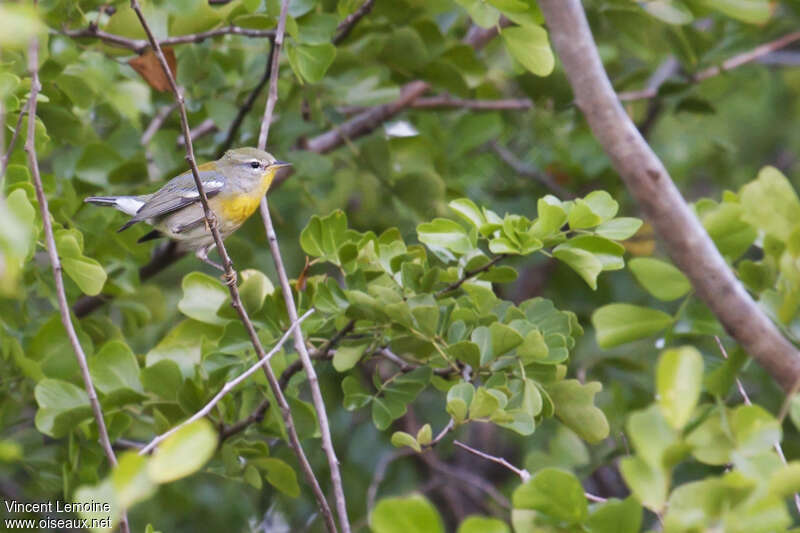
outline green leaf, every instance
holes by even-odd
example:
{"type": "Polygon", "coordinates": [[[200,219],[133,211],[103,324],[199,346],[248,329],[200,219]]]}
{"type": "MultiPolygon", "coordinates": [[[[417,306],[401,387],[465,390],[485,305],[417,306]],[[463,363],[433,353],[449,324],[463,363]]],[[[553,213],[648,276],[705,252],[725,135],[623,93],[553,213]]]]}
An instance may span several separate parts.
{"type": "Polygon", "coordinates": [[[93,259],[83,255],[81,245],[72,232],[65,231],[56,233],[55,239],[62,266],[67,275],[73,280],[84,293],[91,296],[99,294],[103,287],[107,278],[106,273],[100,263],[93,259]]]}
{"type": "Polygon", "coordinates": [[[346,409],[351,411],[362,407],[366,405],[372,400],[372,396],[366,388],[362,384],[359,379],[351,375],[352,376],[346,376],[342,381],[342,390],[344,395],[343,404],[346,409]]]}
{"type": "Polygon", "coordinates": [[[248,314],[252,315],[260,311],[263,306],[265,298],[269,295],[274,293],[274,287],[272,283],[266,275],[260,271],[255,269],[246,269],[239,272],[240,276],[243,281],[239,287],[240,296],[248,314]]]}
{"type": "MultiPolygon", "coordinates": [[[[778,238],[783,242],[787,242],[795,226],[787,222],[800,220],[800,201],[794,189],[789,181],[777,168],[767,166],[759,172],[757,179],[742,187],[740,194],[740,200],[743,207],[742,219],[754,226],[778,238]]],[[[745,3],[749,0],[740,0],[745,3]]]]}
{"type": "Polygon", "coordinates": [[[492,416],[496,411],[502,407],[497,395],[493,394],[484,387],[478,387],[472,400],[469,406],[469,415],[470,419],[488,418],[492,416]]]}
{"type": "MultiPolygon", "coordinates": [[[[548,361],[549,349],[541,332],[536,328],[526,334],[522,345],[517,348],[517,354],[524,363],[539,362],[552,362],[548,361]]],[[[562,361],[551,361],[555,363],[562,361]]]]}
{"type": "Polygon", "coordinates": [[[599,236],[614,240],[624,240],[633,236],[641,227],[643,223],[641,219],[624,217],[622,218],[615,218],[603,223],[596,227],[594,231],[599,236]]]}
{"type": "Polygon", "coordinates": [[[311,83],[319,83],[324,77],[326,72],[332,63],[336,55],[336,48],[332,43],[316,44],[303,44],[297,45],[290,41],[287,45],[287,55],[291,68],[301,79],[311,83]]]}
{"type": "Polygon", "coordinates": [[[582,235],[572,238],[556,247],[555,251],[567,249],[578,250],[583,250],[592,254],[601,263],[603,271],[618,270],[624,268],[624,262],[623,257],[625,250],[623,246],[611,240],[602,237],[591,235],[582,235]]]}
{"type": "Polygon", "coordinates": [[[591,514],[585,524],[589,533],[639,533],[643,516],[641,504],[634,497],[629,497],[624,500],[610,499],[592,509],[591,514]]]}
{"type": "Polygon", "coordinates": [[[393,433],[390,440],[392,445],[396,447],[404,447],[406,446],[411,448],[418,453],[422,451],[421,447],[416,438],[408,433],[399,431],[393,433]]]}
{"type": "Polygon", "coordinates": [[[470,341],[461,341],[452,345],[447,348],[447,353],[451,356],[475,368],[479,367],[481,364],[481,354],[479,346],[475,343],[470,341]]]}
{"type": "Polygon", "coordinates": [[[185,320],[179,323],[162,338],[157,345],[146,354],[146,366],[150,366],[164,359],[168,359],[176,363],[184,377],[194,376],[195,365],[201,362],[201,349],[204,339],[217,339],[221,334],[221,329],[209,324],[193,320],[185,320]]]}
{"type": "Polygon", "coordinates": [[[300,243],[304,252],[311,256],[340,265],[338,250],[347,240],[347,218],[343,211],[337,210],[326,217],[312,216],[310,221],[302,231],[300,237],[300,243]]]}
{"type": "Polygon", "coordinates": [[[355,366],[361,358],[369,344],[370,343],[343,343],[335,351],[333,359],[333,367],[339,372],[346,372],[355,366]]]}
{"type": "Polygon", "coordinates": [[[5,48],[17,48],[21,49],[26,47],[32,37],[39,33],[46,33],[46,28],[38,16],[36,11],[32,6],[13,4],[4,4],[0,6],[0,47],[5,48]]]}
{"type": "Polygon", "coordinates": [[[369,516],[369,525],[373,533],[444,533],[444,528],[441,518],[435,508],[424,496],[417,494],[405,497],[386,498],[379,501],[369,516]]]}
{"type": "Polygon", "coordinates": [[[480,353],[480,366],[484,365],[493,360],[495,356],[493,351],[492,342],[492,336],[489,328],[483,326],[475,328],[471,334],[471,341],[478,346],[480,353]]]}
{"type": "Polygon", "coordinates": [[[123,508],[127,509],[135,504],[148,498],[155,492],[156,486],[149,477],[147,467],[148,458],[133,451],[128,451],[119,456],[119,462],[112,472],[111,481],[116,499],[123,508]]]}
{"type": "Polygon", "coordinates": [[[700,0],[700,3],[706,6],[719,11],[729,16],[750,24],[762,25],[768,21],[772,13],[772,9],[769,0],[700,0]]]}
{"type": "Polygon", "coordinates": [[[669,24],[681,25],[690,23],[694,18],[692,13],[680,0],[650,0],[640,3],[641,7],[651,15],[669,24]]]}
{"type": "Polygon", "coordinates": [[[555,63],[555,59],[549,43],[547,32],[542,27],[534,25],[516,26],[501,30],[501,36],[508,51],[514,59],[518,61],[525,69],[539,76],[548,76],[553,70],[555,63]]]}
{"type": "Polygon", "coordinates": [[[416,438],[417,442],[421,445],[427,445],[431,443],[433,435],[432,434],[432,429],[430,425],[426,423],[418,430],[416,438]]]}
{"type": "Polygon", "coordinates": [[[298,41],[302,43],[315,45],[326,44],[330,42],[336,29],[338,20],[335,15],[324,13],[313,13],[304,17],[298,25],[299,32],[298,37],[298,41]]]}
{"type": "Polygon", "coordinates": [[[523,337],[516,331],[512,328],[504,324],[498,322],[494,322],[489,326],[489,331],[491,339],[492,353],[495,358],[503,355],[507,353],[523,343],[523,337]]]}
{"type": "Polygon", "coordinates": [[[658,406],[654,404],[645,409],[634,412],[628,419],[626,426],[627,433],[637,456],[653,467],[660,470],[665,468],[667,464],[667,451],[678,442],[679,436],[677,431],[668,423],[658,406]]]}
{"type": "Polygon", "coordinates": [[[733,412],[730,421],[731,428],[736,442],[736,451],[744,455],[751,456],[771,449],[775,444],[780,442],[782,434],[781,427],[776,418],[759,405],[739,405],[733,412]]]}
{"type": "Polygon", "coordinates": [[[141,370],[141,379],[144,389],[155,394],[162,399],[172,401],[176,400],[176,395],[183,383],[183,378],[180,368],[174,361],[167,359],[163,359],[141,370]]]}
{"type": "Polygon", "coordinates": [[[548,386],[547,391],[554,404],[556,416],[566,425],[589,443],[596,443],[606,438],[609,433],[609,425],[604,413],[594,405],[594,397],[603,387],[599,382],[591,382],[583,384],[576,380],[565,380],[548,386]]]}
{"type": "Polygon", "coordinates": [[[183,297],[178,303],[178,309],[187,316],[204,323],[218,325],[225,325],[229,321],[219,316],[220,309],[229,297],[228,291],[219,280],[200,272],[192,272],[183,277],[182,283],[183,297]]]}
{"type": "Polygon", "coordinates": [[[474,515],[472,515],[463,520],[459,526],[457,533],[510,533],[510,530],[507,524],[498,519],[474,515]]]}
{"type": "Polygon", "coordinates": [[[691,290],[691,284],[681,271],[669,263],[651,258],[635,258],[629,261],[629,267],[639,283],[651,294],[662,301],[670,301],[682,297],[691,290]]]}
{"type": "Polygon", "coordinates": [[[659,468],[652,466],[639,457],[623,457],[619,463],[620,473],[633,494],[644,506],[656,512],[661,511],[667,499],[669,483],[669,477],[659,468]]]}
{"type": "Polygon", "coordinates": [[[610,304],[597,309],[592,316],[592,323],[596,331],[598,345],[603,348],[608,348],[650,336],[666,328],[673,322],[673,318],[662,311],[628,304],[610,304]]]}
{"type": "Polygon", "coordinates": [[[603,265],[599,259],[593,254],[587,251],[581,249],[563,248],[559,246],[553,252],[553,256],[569,266],[582,277],[592,290],[597,290],[597,277],[603,269],[603,265]]]}
{"type": "Polygon", "coordinates": [[[662,413],[671,426],[678,430],[684,427],[690,418],[700,395],[703,376],[703,360],[701,355],[694,347],[686,346],[663,351],[659,358],[656,374],[657,401],[662,413]]]}
{"type": "Polygon", "coordinates": [[[152,480],[157,483],[166,483],[188,476],[201,469],[213,455],[217,446],[217,433],[211,424],[205,419],[200,419],[179,429],[160,444],[153,455],[148,465],[148,472],[152,480]]]}
{"type": "Polygon", "coordinates": [[[57,438],[64,436],[79,424],[92,416],[92,412],[87,394],[83,389],[64,381],[46,378],[38,383],[34,390],[34,395],[39,408],[35,417],[36,428],[41,432],[52,437],[57,438]]]}
{"type": "Polygon", "coordinates": [[[606,191],[593,191],[584,198],[575,200],[573,205],[568,214],[568,222],[571,229],[580,229],[594,227],[613,218],[618,211],[619,205],[606,191]]]}
{"type": "Polygon", "coordinates": [[[732,453],[735,447],[735,443],[729,427],[727,412],[723,413],[721,409],[717,408],[708,415],[703,422],[688,434],[686,441],[692,448],[692,454],[698,461],[712,465],[722,465],[730,462],[732,453]]]}
{"type": "Polygon", "coordinates": [[[429,382],[432,374],[432,369],[428,366],[423,366],[408,373],[398,376],[393,380],[383,385],[379,396],[372,398],[372,416],[373,422],[378,429],[385,430],[393,421],[406,413],[407,405],[413,401],[429,382]]]}
{"type": "Polygon", "coordinates": [[[417,231],[419,240],[433,250],[442,249],[448,250],[458,254],[464,254],[469,252],[475,248],[466,232],[462,226],[452,220],[440,218],[436,218],[432,222],[420,224],[417,228],[417,231]]]}
{"type": "Polygon", "coordinates": [[[127,345],[123,342],[114,340],[105,344],[102,349],[89,359],[89,365],[94,386],[103,394],[103,406],[107,408],[113,406],[138,403],[146,399],[140,379],[140,371],[136,357],[127,345]]]}
{"type": "Polygon", "coordinates": [[[480,229],[487,221],[485,215],[477,205],[468,198],[462,198],[452,201],[448,204],[450,208],[460,216],[463,220],[471,225],[476,229],[480,229]]]}
{"type": "Polygon", "coordinates": [[[483,28],[491,28],[498,24],[500,12],[483,0],[455,0],[458,4],[465,8],[471,19],[478,25],[483,28]]]}
{"type": "Polygon", "coordinates": [[[544,468],[538,472],[529,480],[514,491],[512,501],[514,509],[529,509],[538,511],[553,519],[573,524],[579,524],[585,521],[588,516],[588,505],[580,481],[571,473],[555,468],[544,468]]]}
{"type": "Polygon", "coordinates": [[[300,494],[300,489],[294,469],[291,466],[281,459],[269,457],[270,458],[259,458],[257,461],[257,466],[266,471],[266,480],[273,486],[291,498],[297,498],[300,494]]]}

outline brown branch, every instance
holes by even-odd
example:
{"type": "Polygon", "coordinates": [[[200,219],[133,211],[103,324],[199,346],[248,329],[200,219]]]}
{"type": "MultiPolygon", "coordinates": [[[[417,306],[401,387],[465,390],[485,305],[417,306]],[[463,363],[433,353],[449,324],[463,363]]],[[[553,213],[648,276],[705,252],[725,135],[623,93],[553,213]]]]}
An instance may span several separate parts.
{"type": "MultiPolygon", "coordinates": [[[[207,118],[202,122],[191,130],[192,139],[196,139],[217,131],[219,129],[211,118],[207,118]]],[[[185,146],[185,139],[181,134],[176,141],[177,146],[181,147],[185,146]]]]}
{"type": "MultiPolygon", "coordinates": [[[[204,212],[205,220],[212,234],[219,253],[222,258],[231,298],[231,304],[237,312],[251,340],[259,359],[266,359],[266,354],[255,329],[242,303],[236,283],[236,273],[218,230],[215,217],[209,207],[207,197],[200,179],[194,155],[191,133],[184,103],[184,98],[174,78],[159,44],[147,23],[137,0],[131,0],[131,8],[135,11],[152,47],[167,78],[178,105],[184,137],[186,141],[186,159],[190,166],[204,212]]],[[[334,533],[336,530],[331,511],[317,480],[300,444],[288,403],[279,386],[270,364],[262,367],[280,408],[292,448],[296,455],[307,481],[311,487],[329,530],[334,533]]],[[[298,318],[296,312],[291,319],[292,324],[297,322],[298,318]]],[[[279,22],[279,34],[283,31],[279,22]]],[[[285,14],[281,13],[283,18],[285,23],[285,14]]]]}
{"type": "Polygon", "coordinates": [[[772,375],[786,391],[791,390],[800,377],[800,352],[780,334],[775,326],[752,299],[733,274],[703,227],[686,203],[659,159],[641,136],[618,100],[601,62],[580,0],[541,0],[540,5],[549,28],[554,47],[562,62],[578,105],[584,113],[591,129],[647,218],[657,231],[676,265],[686,274],[700,298],[707,304],[731,336],[772,375]]]}
{"type": "MultiPolygon", "coordinates": [[[[244,28],[232,25],[203,32],[172,37],[158,41],[159,46],[170,46],[178,44],[198,43],[210,38],[225,35],[237,35],[254,38],[271,38],[275,33],[271,30],[260,30],[244,28]]],[[[96,38],[119,47],[129,49],[139,54],[144,53],[147,49],[152,47],[150,40],[132,39],[102,31],[93,24],[87,28],[79,30],[63,30],[58,33],[73,38],[96,38]]]]}
{"type": "Polygon", "coordinates": [[[267,58],[264,72],[256,85],[238,111],[236,116],[229,127],[225,139],[218,150],[217,157],[221,157],[228,148],[232,145],[234,139],[246,115],[252,108],[253,104],[269,81],[270,77],[275,49],[274,40],[270,39],[270,51],[267,58]]]}
{"type": "Polygon", "coordinates": [[[453,444],[458,447],[463,449],[475,455],[501,465],[510,470],[518,476],[523,483],[528,481],[532,475],[525,469],[520,469],[511,464],[505,458],[494,456],[476,449],[468,445],[457,440],[453,440],[453,444]]]}
{"type": "Polygon", "coordinates": [[[440,297],[461,287],[461,285],[470,279],[488,270],[507,256],[503,254],[500,254],[484,265],[478,268],[465,272],[460,279],[435,293],[435,297],[440,297]]]}
{"type": "Polygon", "coordinates": [[[332,41],[335,46],[346,38],[358,22],[371,11],[375,0],[365,0],[361,6],[357,10],[346,17],[338,26],[334,37],[332,41]]]}
{"type": "MultiPolygon", "coordinates": [[[[527,110],[533,107],[533,102],[529,99],[469,99],[457,98],[446,94],[428,97],[420,97],[411,102],[408,107],[414,109],[435,109],[439,108],[462,109],[467,109],[477,111],[527,110]]],[[[371,109],[371,107],[359,106],[343,106],[336,109],[341,113],[346,115],[350,115],[363,112],[371,109]]]]}
{"type": "MultiPolygon", "coordinates": [[[[732,57],[724,61],[719,65],[713,66],[700,71],[689,77],[688,81],[692,83],[699,83],[727,71],[733,70],[741,66],[765,57],[769,54],[800,40],[800,31],[790,33],[772,41],[762,44],[751,50],[732,57]]],[[[621,92],[617,95],[620,101],[630,101],[654,98],[658,93],[658,87],[649,87],[641,90],[621,92]]]]}
{"type": "MultiPolygon", "coordinates": [[[[297,329],[294,333],[295,347],[307,375],[313,403],[318,419],[323,449],[327,459],[341,533],[350,533],[350,524],[348,519],[346,503],[338,461],[333,444],[325,405],[316,373],[301,330],[297,329]]],[[[273,53],[267,101],[265,107],[258,139],[258,148],[262,150],[266,149],[271,120],[278,95],[277,86],[279,75],[279,59],[284,37],[289,0],[282,0],[281,10],[273,45],[274,49],[273,53]]],[[[288,278],[281,256],[279,246],[270,215],[266,197],[262,197],[260,204],[260,210],[270,248],[278,275],[289,319],[293,321],[297,321],[297,310],[288,278]]]]}
{"type": "MultiPolygon", "coordinates": [[[[48,202],[44,190],[40,174],[35,144],[35,121],[37,106],[37,99],[41,86],[38,73],[38,57],[39,41],[37,37],[32,37],[28,51],[28,68],[31,75],[31,86],[28,104],[28,125],[26,141],[24,147],[28,160],[45,233],[45,242],[53,273],[58,304],[61,320],[77,360],[88,398],[98,429],[99,440],[108,461],[112,467],[117,465],[116,457],[110,442],[101,407],[92,380],[86,356],[79,340],[70,315],[70,310],[66,296],[61,265],[54,237],[48,202]]],[[[125,533],[130,531],[126,513],[120,515],[120,530],[125,533]]]]}
{"type": "Polygon", "coordinates": [[[560,197],[565,199],[569,199],[575,196],[556,182],[547,174],[529,166],[520,160],[508,149],[495,141],[491,141],[489,145],[492,149],[504,163],[513,169],[519,175],[535,180],[560,197]]]}

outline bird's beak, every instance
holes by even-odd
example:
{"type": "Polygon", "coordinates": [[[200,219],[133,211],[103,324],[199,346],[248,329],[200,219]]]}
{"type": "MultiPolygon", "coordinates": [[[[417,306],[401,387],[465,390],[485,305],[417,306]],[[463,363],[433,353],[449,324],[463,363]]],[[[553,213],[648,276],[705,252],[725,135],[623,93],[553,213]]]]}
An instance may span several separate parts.
{"type": "Polygon", "coordinates": [[[292,166],[292,163],[284,161],[279,161],[279,160],[274,162],[271,166],[273,168],[280,168],[290,166],[292,166]]]}

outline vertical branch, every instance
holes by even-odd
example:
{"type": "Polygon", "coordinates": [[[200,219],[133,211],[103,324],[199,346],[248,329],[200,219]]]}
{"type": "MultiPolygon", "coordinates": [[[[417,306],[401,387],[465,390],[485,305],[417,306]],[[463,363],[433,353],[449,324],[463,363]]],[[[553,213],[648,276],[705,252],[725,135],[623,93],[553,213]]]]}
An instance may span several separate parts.
{"type": "MultiPolygon", "coordinates": [[[[185,143],[186,159],[190,166],[204,212],[205,220],[212,234],[219,253],[222,259],[232,304],[245,328],[259,358],[263,360],[267,357],[253,324],[241,301],[236,281],[236,273],[218,230],[215,217],[208,204],[208,200],[201,181],[194,156],[192,138],[182,93],[177,84],[159,44],[148,25],[137,0],[131,0],[131,7],[135,12],[159,61],[177,102],[185,143]]],[[[296,456],[307,481],[311,487],[329,531],[336,533],[336,528],[332,513],[299,440],[288,402],[280,387],[274,372],[269,364],[264,364],[262,368],[280,408],[291,446],[296,456]]],[[[299,322],[295,313],[291,323],[299,322]]],[[[283,16],[285,27],[285,12],[283,16]]]]}
{"type": "MultiPolygon", "coordinates": [[[[48,204],[44,191],[38,164],[35,142],[35,122],[38,93],[41,89],[38,73],[38,38],[34,37],[31,41],[28,54],[28,66],[31,76],[31,88],[28,103],[28,121],[27,136],[24,148],[26,152],[44,228],[46,246],[52,268],[61,320],[77,360],[93,414],[98,427],[99,441],[109,462],[113,466],[117,465],[116,457],[111,445],[100,404],[91,377],[86,356],[82,347],[71,319],[63,281],[62,269],[55,242],[48,204]]],[[[130,531],[126,513],[122,513],[120,520],[120,528],[123,533],[130,531]]]]}
{"type": "Polygon", "coordinates": [[[729,334],[788,392],[800,379],[800,353],[780,332],[754,301],[736,278],[704,228],[682,197],[663,164],[641,135],[621,105],[604,69],[580,0],[539,0],[554,45],[574,93],[577,105],[583,112],[594,135],[603,147],[632,195],[663,241],[670,256],[691,282],[699,297],[706,303],[729,334]]]}
{"type": "MultiPolygon", "coordinates": [[[[341,475],[331,436],[328,418],[318,379],[301,330],[294,331],[295,346],[308,378],[313,402],[319,422],[322,444],[328,462],[341,533],[350,533],[350,529],[341,475]]],[[[271,73],[267,100],[258,140],[258,148],[262,150],[266,148],[270,125],[277,98],[277,84],[279,76],[279,60],[284,37],[289,0],[283,0],[275,38],[273,43],[271,73]]],[[[260,210],[269,244],[280,282],[290,322],[296,322],[298,315],[291,288],[282,259],[278,243],[270,215],[266,197],[261,199],[260,210]]]]}

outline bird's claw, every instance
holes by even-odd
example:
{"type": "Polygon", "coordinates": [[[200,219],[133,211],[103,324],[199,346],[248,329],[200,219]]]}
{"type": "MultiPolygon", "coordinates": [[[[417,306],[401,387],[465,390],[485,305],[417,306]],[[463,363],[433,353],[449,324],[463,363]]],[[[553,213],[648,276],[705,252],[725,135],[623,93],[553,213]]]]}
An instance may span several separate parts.
{"type": "Polygon", "coordinates": [[[225,272],[221,277],[225,284],[229,286],[236,286],[237,282],[237,275],[235,270],[230,272],[225,272]]]}

